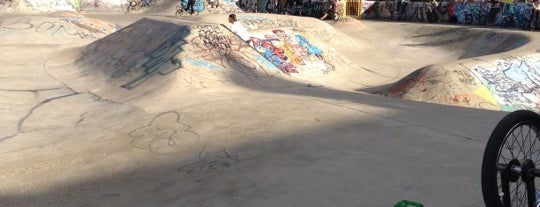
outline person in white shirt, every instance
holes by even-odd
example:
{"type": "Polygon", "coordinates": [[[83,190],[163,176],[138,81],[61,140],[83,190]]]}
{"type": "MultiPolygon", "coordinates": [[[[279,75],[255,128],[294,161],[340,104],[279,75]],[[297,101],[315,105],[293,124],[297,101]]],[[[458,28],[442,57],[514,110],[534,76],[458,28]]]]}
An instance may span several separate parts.
{"type": "Polygon", "coordinates": [[[236,15],[234,14],[230,14],[229,17],[229,21],[232,25],[230,26],[230,30],[241,38],[244,42],[249,43],[250,39],[250,36],[246,28],[238,21],[237,22],[236,15]]]}

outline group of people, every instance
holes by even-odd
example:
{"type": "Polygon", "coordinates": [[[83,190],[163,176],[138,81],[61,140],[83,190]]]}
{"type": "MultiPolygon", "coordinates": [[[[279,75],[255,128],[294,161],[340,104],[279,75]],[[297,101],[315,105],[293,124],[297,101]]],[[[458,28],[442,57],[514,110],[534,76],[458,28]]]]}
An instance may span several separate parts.
{"type": "MultiPolygon", "coordinates": [[[[268,13],[275,13],[289,15],[299,15],[301,16],[305,14],[304,10],[309,8],[314,5],[312,0],[306,0],[308,1],[300,0],[265,0],[264,10],[268,13]]],[[[337,10],[336,4],[336,0],[328,0],[328,4],[323,11],[323,16],[319,19],[325,19],[329,14],[333,12],[335,13],[337,10]]]]}
{"type": "MultiPolygon", "coordinates": [[[[531,10],[530,22],[526,25],[525,24],[525,29],[531,30],[533,31],[537,29],[538,29],[539,17],[538,19],[540,12],[540,0],[532,0],[531,7],[532,12],[531,10]]],[[[497,15],[500,13],[501,8],[501,4],[500,0],[491,0],[490,3],[491,5],[487,25],[494,25],[496,20],[497,15]]]]}
{"type": "MultiPolygon", "coordinates": [[[[540,22],[540,0],[532,0],[531,8],[532,10],[530,18],[531,22],[524,26],[528,29],[533,30],[540,28],[539,24],[540,22]]],[[[500,0],[489,0],[490,8],[489,13],[487,17],[486,25],[492,25],[496,24],[497,16],[501,10],[501,4],[500,0]]],[[[426,5],[426,15],[428,22],[437,22],[439,15],[439,3],[435,0],[428,0],[428,3],[426,5]]],[[[406,20],[406,9],[408,5],[409,0],[397,0],[396,7],[398,15],[398,20],[406,20]]],[[[454,12],[454,9],[456,2],[455,0],[451,0],[446,8],[449,16],[449,23],[457,23],[457,18],[454,12]]],[[[472,0],[467,0],[467,2],[475,2],[472,0]]]]}

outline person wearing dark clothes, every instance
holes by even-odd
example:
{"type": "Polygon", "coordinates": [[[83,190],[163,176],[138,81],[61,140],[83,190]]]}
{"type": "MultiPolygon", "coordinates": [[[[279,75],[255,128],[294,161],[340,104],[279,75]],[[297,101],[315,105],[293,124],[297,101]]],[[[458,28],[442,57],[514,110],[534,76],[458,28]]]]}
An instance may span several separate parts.
{"type": "Polygon", "coordinates": [[[188,0],[187,9],[190,13],[192,16],[194,12],[194,8],[195,0],[188,0]]]}
{"type": "Polygon", "coordinates": [[[529,29],[532,31],[537,30],[538,23],[540,12],[540,0],[533,0],[531,6],[532,6],[531,11],[530,22],[529,29]]]}
{"type": "Polygon", "coordinates": [[[331,12],[336,13],[337,10],[336,5],[336,0],[330,0],[330,5],[328,9],[326,10],[324,14],[320,19],[323,20],[329,15],[330,11],[333,11],[331,12]]]}
{"type": "Polygon", "coordinates": [[[487,24],[490,25],[496,24],[495,23],[497,14],[500,12],[500,5],[501,7],[499,0],[491,0],[490,3],[491,3],[491,7],[489,15],[489,20],[487,24]]]}
{"type": "Polygon", "coordinates": [[[452,23],[457,23],[457,17],[455,15],[454,8],[456,4],[455,0],[450,0],[450,2],[447,7],[447,9],[449,16],[449,22],[452,23]]]}

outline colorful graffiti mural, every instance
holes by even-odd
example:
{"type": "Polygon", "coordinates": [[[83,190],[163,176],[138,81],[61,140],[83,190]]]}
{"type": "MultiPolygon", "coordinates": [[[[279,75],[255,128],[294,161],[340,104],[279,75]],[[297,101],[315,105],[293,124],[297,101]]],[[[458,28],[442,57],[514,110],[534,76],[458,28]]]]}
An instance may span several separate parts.
{"type": "Polygon", "coordinates": [[[298,67],[315,68],[319,69],[325,74],[335,69],[334,66],[326,62],[323,56],[323,51],[309,43],[302,35],[296,34],[290,35],[282,29],[274,29],[271,34],[266,34],[261,37],[253,37],[252,40],[254,48],[283,72],[286,74],[299,72],[298,67]]]}
{"type": "Polygon", "coordinates": [[[227,68],[230,68],[245,75],[246,77],[257,78],[261,76],[271,76],[273,72],[265,70],[265,68],[274,68],[273,65],[266,60],[261,60],[254,57],[259,56],[260,55],[236,36],[230,36],[228,31],[226,33],[221,25],[213,24],[208,24],[206,25],[197,25],[192,27],[193,34],[199,34],[195,36],[190,40],[191,50],[193,54],[190,55],[192,59],[197,59],[197,61],[190,61],[190,64],[201,67],[205,67],[214,70],[220,68],[222,72],[227,68]]]}
{"type": "Polygon", "coordinates": [[[515,57],[509,57],[495,61],[490,64],[483,64],[475,66],[471,71],[478,80],[487,88],[491,95],[501,108],[504,111],[511,111],[519,109],[527,109],[537,111],[539,107],[540,99],[540,91],[537,89],[540,88],[540,56],[536,55],[529,55],[531,56],[515,57]]]}
{"type": "MultiPolygon", "coordinates": [[[[521,28],[530,21],[531,8],[528,4],[522,3],[502,3],[500,12],[493,21],[493,24],[503,27],[516,27],[521,28]]],[[[491,7],[491,5],[487,3],[478,2],[474,2],[470,3],[457,3],[454,10],[459,24],[478,24],[483,25],[489,23],[489,14],[491,7]]]]}
{"type": "MultiPolygon", "coordinates": [[[[362,1],[362,18],[367,19],[385,19],[400,20],[428,22],[428,2],[423,2],[401,3],[401,1],[395,1],[362,1]]],[[[489,23],[489,16],[491,4],[487,2],[458,2],[453,5],[453,10],[459,24],[466,24],[485,25],[489,23]]],[[[495,18],[494,25],[504,27],[515,27],[522,28],[530,22],[531,10],[530,4],[517,2],[519,3],[502,3],[500,12],[495,18]]],[[[438,20],[442,22],[446,22],[450,21],[448,8],[452,6],[448,1],[441,1],[437,9],[438,20]]]]}

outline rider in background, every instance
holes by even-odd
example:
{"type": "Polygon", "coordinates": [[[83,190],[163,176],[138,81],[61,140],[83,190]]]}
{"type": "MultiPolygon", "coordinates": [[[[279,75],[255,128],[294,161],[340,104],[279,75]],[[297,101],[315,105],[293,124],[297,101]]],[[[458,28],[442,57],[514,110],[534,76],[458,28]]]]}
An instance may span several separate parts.
{"type": "Polygon", "coordinates": [[[487,25],[491,25],[496,24],[496,19],[497,15],[500,11],[500,9],[501,5],[499,0],[491,0],[490,3],[491,3],[491,7],[489,15],[489,19],[487,23],[487,25]]]}
{"type": "Polygon", "coordinates": [[[533,31],[539,29],[535,27],[537,27],[537,23],[539,19],[540,13],[540,0],[533,0],[532,3],[532,9],[530,19],[530,30],[533,31]]]}
{"type": "Polygon", "coordinates": [[[192,16],[194,12],[194,5],[196,0],[188,0],[187,7],[187,8],[185,9],[189,11],[192,16]]]}
{"type": "Polygon", "coordinates": [[[336,0],[330,0],[330,7],[326,10],[324,14],[320,19],[323,20],[327,17],[330,11],[333,11],[331,12],[336,13],[337,10],[336,5],[336,0]]]}
{"type": "Polygon", "coordinates": [[[239,36],[244,42],[249,43],[251,38],[251,37],[247,30],[237,19],[236,15],[234,14],[230,14],[228,19],[230,24],[232,24],[229,29],[235,34],[239,36]]]}

